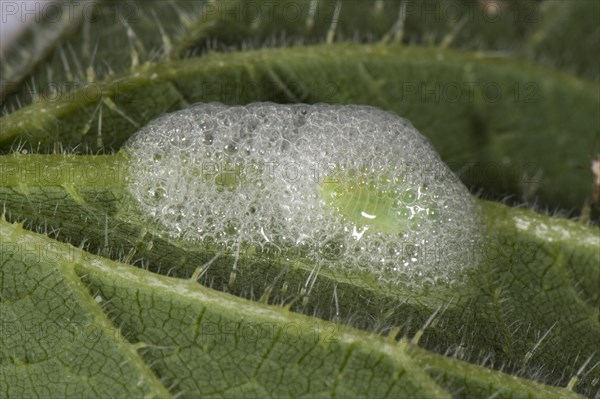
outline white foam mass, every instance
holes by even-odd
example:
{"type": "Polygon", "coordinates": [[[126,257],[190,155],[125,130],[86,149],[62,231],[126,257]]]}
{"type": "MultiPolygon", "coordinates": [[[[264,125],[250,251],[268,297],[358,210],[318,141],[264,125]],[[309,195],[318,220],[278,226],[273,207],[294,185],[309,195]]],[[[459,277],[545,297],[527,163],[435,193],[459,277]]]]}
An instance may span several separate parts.
{"type": "Polygon", "coordinates": [[[241,246],[275,246],[291,257],[300,255],[306,262],[344,271],[368,271],[384,282],[422,286],[438,282],[453,283],[459,281],[466,270],[475,265],[471,250],[478,245],[480,226],[477,204],[468,191],[441,160],[430,144],[407,120],[374,107],[354,105],[284,105],[265,103],[233,106],[212,103],[194,105],[186,109],[165,115],[146,125],[127,142],[124,150],[131,161],[127,186],[141,212],[165,236],[195,242],[209,242],[234,251],[241,246]]]}

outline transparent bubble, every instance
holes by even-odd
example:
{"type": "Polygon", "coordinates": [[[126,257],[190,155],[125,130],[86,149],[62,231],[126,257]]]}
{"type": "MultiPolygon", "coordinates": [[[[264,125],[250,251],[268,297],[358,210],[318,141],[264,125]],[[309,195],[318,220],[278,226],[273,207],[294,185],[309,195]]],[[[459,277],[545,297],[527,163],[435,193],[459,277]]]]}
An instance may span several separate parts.
{"type": "Polygon", "coordinates": [[[466,270],[475,266],[472,256],[458,256],[467,246],[461,243],[478,243],[481,231],[477,204],[463,185],[457,180],[423,136],[407,121],[394,114],[369,106],[289,105],[261,103],[233,107],[212,103],[194,105],[186,109],[165,115],[151,122],[132,137],[123,149],[131,160],[127,186],[141,212],[147,216],[152,226],[162,226],[159,234],[195,242],[211,239],[216,245],[234,248],[239,244],[261,247],[269,245],[339,270],[368,270],[385,282],[396,282],[420,287],[437,282],[457,282],[466,270]]]}

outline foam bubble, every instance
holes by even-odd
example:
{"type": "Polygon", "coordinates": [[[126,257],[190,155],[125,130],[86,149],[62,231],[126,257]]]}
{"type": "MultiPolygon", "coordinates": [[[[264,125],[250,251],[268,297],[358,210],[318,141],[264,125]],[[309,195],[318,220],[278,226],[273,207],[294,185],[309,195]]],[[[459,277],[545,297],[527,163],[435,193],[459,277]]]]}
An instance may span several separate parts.
{"type": "Polygon", "coordinates": [[[438,282],[456,283],[466,270],[474,266],[471,249],[478,245],[480,226],[477,204],[468,191],[449,170],[428,142],[407,120],[374,107],[353,105],[282,105],[267,103],[233,106],[211,103],[196,105],[158,118],[143,128],[128,141],[123,149],[132,161],[127,186],[141,212],[163,235],[193,242],[206,241],[232,249],[239,245],[275,245],[290,253],[301,251],[306,261],[341,270],[371,272],[384,282],[397,282],[417,286],[438,282]]]}

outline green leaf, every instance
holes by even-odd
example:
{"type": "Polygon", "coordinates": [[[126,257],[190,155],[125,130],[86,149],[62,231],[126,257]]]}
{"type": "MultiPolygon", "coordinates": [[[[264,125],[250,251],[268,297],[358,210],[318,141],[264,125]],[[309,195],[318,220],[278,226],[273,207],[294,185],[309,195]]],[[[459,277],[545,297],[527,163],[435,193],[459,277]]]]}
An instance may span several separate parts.
{"type": "Polygon", "coordinates": [[[128,265],[98,257],[2,221],[0,227],[0,242],[3,248],[0,280],[2,333],[0,343],[0,385],[5,396],[126,396],[169,397],[173,396],[288,397],[458,397],[499,395],[503,397],[579,397],[568,390],[544,386],[422,350],[403,340],[398,342],[291,312],[281,307],[263,305],[200,286],[194,282],[159,275],[128,265]]]}
{"type": "Polygon", "coordinates": [[[3,397],[40,397],[77,396],[81,397],[120,396],[126,393],[137,396],[170,396],[169,392],[140,357],[135,347],[124,339],[117,328],[90,294],[74,270],[74,248],[69,248],[41,236],[36,236],[2,220],[0,230],[1,257],[0,280],[0,388],[3,397]]]}
{"type": "Polygon", "coordinates": [[[38,18],[17,41],[8,45],[0,69],[3,75],[0,97],[11,111],[45,96],[56,98],[67,94],[71,89],[94,86],[94,82],[137,65],[159,60],[184,58],[210,51],[223,51],[320,43],[333,41],[386,42],[448,46],[517,55],[573,70],[582,76],[598,80],[597,57],[592,56],[597,49],[600,34],[596,29],[597,5],[592,1],[569,2],[524,0],[517,2],[491,2],[430,0],[426,2],[387,0],[346,0],[340,4],[336,1],[284,0],[277,2],[259,0],[249,3],[239,0],[189,2],[153,0],[120,2],[104,0],[93,4],[86,2],[43,7],[45,18],[38,18]]]}
{"type": "Polygon", "coordinates": [[[600,29],[598,25],[598,17],[600,13],[600,1],[547,1],[542,8],[541,18],[540,22],[531,33],[528,38],[525,50],[542,62],[551,63],[584,77],[598,81],[600,77],[600,59],[597,55],[597,51],[600,47],[600,29]]]}
{"type": "Polygon", "coordinates": [[[75,245],[84,244],[91,250],[109,256],[144,265],[154,271],[186,279],[199,279],[203,284],[253,300],[286,306],[295,311],[377,332],[388,332],[399,327],[403,335],[420,337],[419,342],[425,347],[438,352],[452,352],[472,362],[490,361],[491,365],[546,382],[566,386],[586,363],[577,379],[579,388],[584,392],[596,389],[600,371],[592,366],[599,360],[595,348],[600,336],[599,310],[600,258],[600,232],[598,228],[487,202],[481,202],[487,231],[485,248],[465,248],[465,256],[477,257],[480,266],[474,270],[467,284],[461,287],[439,286],[421,291],[400,284],[384,285],[368,274],[324,268],[313,279],[314,266],[292,248],[277,253],[253,247],[244,248],[236,255],[215,247],[166,238],[142,216],[124,188],[127,170],[126,161],[122,156],[13,155],[2,157],[1,167],[6,172],[0,195],[8,210],[8,216],[14,220],[26,220],[31,227],[42,226],[52,234],[75,245]],[[235,282],[231,276],[232,264],[236,264],[235,282]],[[89,171],[94,171],[95,179],[90,178],[89,171]]]}
{"type": "Polygon", "coordinates": [[[442,0],[430,0],[426,3],[415,1],[379,0],[375,1],[353,0],[338,1],[286,0],[278,1],[260,0],[249,3],[242,0],[208,1],[178,1],[147,0],[143,1],[102,1],[92,4],[85,2],[44,8],[46,18],[31,26],[16,43],[8,45],[7,56],[0,65],[6,80],[0,98],[14,110],[41,96],[64,96],[69,85],[76,88],[87,87],[115,72],[122,72],[137,65],[159,60],[184,58],[210,51],[225,51],[255,48],[342,41],[442,44],[478,49],[501,50],[511,49],[535,24],[539,12],[537,2],[532,0],[486,6],[471,1],[448,3],[442,0]],[[65,16],[58,25],[56,15],[65,16]]]}
{"type": "Polygon", "coordinates": [[[551,397],[599,396],[600,229],[486,201],[480,203],[486,231],[484,249],[465,248],[465,255],[478,257],[479,266],[464,286],[416,290],[400,285],[386,286],[361,273],[339,273],[323,267],[314,279],[314,267],[293,247],[291,261],[273,248],[247,248],[240,258],[214,248],[163,238],[140,214],[122,187],[126,162],[117,151],[132,134],[154,117],[201,100],[240,104],[256,101],[360,103],[375,105],[406,117],[431,140],[443,158],[473,190],[483,189],[483,197],[513,196],[516,202],[529,201],[574,214],[597,195],[589,165],[597,147],[599,84],[510,57],[519,56],[560,67],[597,82],[597,2],[486,2],[313,1],[250,2],[263,10],[258,20],[240,14],[248,1],[202,1],[96,2],[85,17],[36,24],[2,55],[1,63],[0,170],[0,199],[9,221],[23,221],[27,227],[0,221],[0,397],[226,396],[551,397]],[[280,13],[297,6],[303,18],[293,19],[280,13]],[[491,23],[489,12],[499,4],[503,12],[491,23]],[[406,20],[400,19],[402,4],[407,4],[406,20]],[[313,21],[304,18],[316,4],[313,21]],[[447,17],[456,8],[462,18],[447,17]],[[236,280],[230,278],[236,261],[236,280]],[[457,85],[461,96],[453,100],[457,85]],[[398,43],[436,46],[403,46],[398,43]]]}
{"type": "Polygon", "coordinates": [[[600,104],[598,86],[554,71],[510,59],[499,59],[479,54],[429,48],[385,46],[337,45],[208,55],[200,58],[141,66],[126,74],[113,76],[89,89],[80,90],[54,101],[40,101],[1,118],[0,143],[5,152],[17,143],[29,151],[53,152],[60,148],[96,152],[119,148],[128,137],[150,120],[164,112],[182,108],[192,103],[216,101],[233,104],[257,101],[302,102],[366,103],[393,111],[408,119],[430,139],[442,157],[468,186],[484,189],[488,196],[500,196],[511,193],[521,200],[537,200],[540,204],[569,210],[580,209],[592,194],[592,175],[589,169],[590,147],[594,145],[600,122],[595,116],[600,104]]]}

